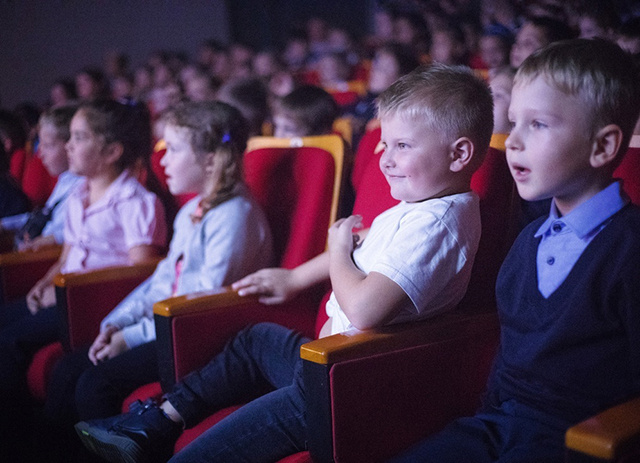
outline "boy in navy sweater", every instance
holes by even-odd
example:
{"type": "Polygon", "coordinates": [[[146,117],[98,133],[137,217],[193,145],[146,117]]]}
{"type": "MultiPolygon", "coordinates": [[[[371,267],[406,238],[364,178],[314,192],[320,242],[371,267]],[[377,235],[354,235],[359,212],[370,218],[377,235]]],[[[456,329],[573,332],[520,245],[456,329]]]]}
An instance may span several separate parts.
{"type": "Polygon", "coordinates": [[[501,268],[496,288],[501,327],[501,344],[489,382],[485,402],[476,416],[458,419],[396,460],[410,462],[560,462],[564,454],[564,434],[568,427],[604,409],[640,395],[640,209],[632,205],[612,175],[627,148],[640,108],[640,90],[631,57],[611,42],[579,39],[554,44],[530,56],[517,71],[508,115],[513,129],[506,143],[508,162],[520,195],[528,201],[553,198],[549,216],[538,219],[523,230],[501,268]]]}

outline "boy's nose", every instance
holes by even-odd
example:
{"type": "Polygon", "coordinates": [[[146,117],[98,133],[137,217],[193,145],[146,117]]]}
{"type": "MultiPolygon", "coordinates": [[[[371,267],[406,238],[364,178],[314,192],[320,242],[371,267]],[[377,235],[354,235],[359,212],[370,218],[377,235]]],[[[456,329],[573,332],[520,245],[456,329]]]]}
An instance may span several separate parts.
{"type": "Polygon", "coordinates": [[[507,150],[512,150],[517,149],[519,148],[521,144],[515,129],[512,129],[509,135],[505,141],[505,146],[507,150]]]}

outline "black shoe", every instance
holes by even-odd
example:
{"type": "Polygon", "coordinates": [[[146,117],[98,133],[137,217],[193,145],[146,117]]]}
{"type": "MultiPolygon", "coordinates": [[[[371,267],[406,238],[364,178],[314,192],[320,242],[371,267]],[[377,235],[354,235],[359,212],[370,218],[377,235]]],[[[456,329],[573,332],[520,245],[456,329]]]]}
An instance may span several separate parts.
{"type": "Polygon", "coordinates": [[[80,422],[75,425],[75,429],[84,445],[92,452],[113,463],[134,463],[166,461],[173,455],[173,447],[182,430],[182,426],[174,422],[152,401],[148,400],[144,403],[138,401],[131,406],[129,413],[109,418],[80,422]]]}

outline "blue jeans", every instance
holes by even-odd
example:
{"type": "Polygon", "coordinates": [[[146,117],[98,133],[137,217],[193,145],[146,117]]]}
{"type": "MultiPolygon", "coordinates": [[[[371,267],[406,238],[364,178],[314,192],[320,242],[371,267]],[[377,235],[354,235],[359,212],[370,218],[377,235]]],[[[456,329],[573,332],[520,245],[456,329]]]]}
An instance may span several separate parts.
{"type": "Polygon", "coordinates": [[[390,461],[394,463],[431,463],[457,463],[463,461],[478,463],[562,463],[564,459],[564,432],[570,424],[509,399],[496,407],[487,407],[475,416],[461,418],[448,425],[443,431],[428,438],[400,456],[390,461]]]}
{"type": "Polygon", "coordinates": [[[182,416],[187,427],[191,427],[217,410],[250,400],[247,404],[222,420],[200,436],[172,458],[170,462],[271,462],[305,449],[306,433],[305,402],[302,378],[302,362],[300,358],[300,346],[310,340],[300,334],[276,324],[263,323],[245,329],[226,345],[225,349],[201,369],[185,377],[166,398],[182,416]]]}

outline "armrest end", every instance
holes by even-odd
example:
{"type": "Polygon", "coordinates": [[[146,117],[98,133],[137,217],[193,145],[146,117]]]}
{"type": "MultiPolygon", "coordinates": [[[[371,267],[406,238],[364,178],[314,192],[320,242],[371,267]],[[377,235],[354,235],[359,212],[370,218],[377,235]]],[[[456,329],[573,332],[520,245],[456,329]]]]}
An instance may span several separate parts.
{"type": "Polygon", "coordinates": [[[640,445],[640,397],[611,408],[572,427],[567,430],[565,437],[565,444],[569,449],[601,459],[612,460],[627,451],[631,446],[640,445]]]}
{"type": "Polygon", "coordinates": [[[227,308],[247,304],[252,304],[257,303],[257,297],[249,297],[239,296],[237,292],[227,287],[203,292],[193,293],[169,298],[154,304],[154,314],[163,317],[171,317],[200,312],[214,310],[219,307],[227,308]]]}

